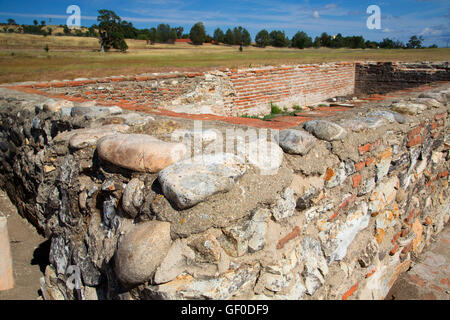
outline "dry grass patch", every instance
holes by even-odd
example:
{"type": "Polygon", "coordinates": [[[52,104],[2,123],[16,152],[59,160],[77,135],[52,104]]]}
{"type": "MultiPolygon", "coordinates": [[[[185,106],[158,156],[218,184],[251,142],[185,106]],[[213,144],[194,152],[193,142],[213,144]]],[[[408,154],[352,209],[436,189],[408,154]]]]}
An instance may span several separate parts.
{"type": "Polygon", "coordinates": [[[38,81],[72,79],[79,77],[99,77],[117,75],[125,75],[174,70],[187,71],[194,71],[207,70],[222,67],[234,68],[239,67],[253,67],[271,65],[370,60],[375,61],[448,61],[450,57],[450,49],[430,49],[410,50],[398,49],[394,50],[333,49],[326,48],[301,50],[288,48],[275,48],[271,47],[263,48],[250,47],[244,48],[244,52],[239,52],[238,47],[206,44],[202,46],[195,46],[184,43],[180,44],[166,44],[148,45],[142,40],[127,40],[130,50],[126,53],[115,52],[103,53],[98,52],[99,47],[98,40],[94,38],[76,37],[66,37],[11,34],[0,34],[0,83],[28,81],[38,81]],[[50,50],[47,54],[43,49],[47,44],[50,50]]]}

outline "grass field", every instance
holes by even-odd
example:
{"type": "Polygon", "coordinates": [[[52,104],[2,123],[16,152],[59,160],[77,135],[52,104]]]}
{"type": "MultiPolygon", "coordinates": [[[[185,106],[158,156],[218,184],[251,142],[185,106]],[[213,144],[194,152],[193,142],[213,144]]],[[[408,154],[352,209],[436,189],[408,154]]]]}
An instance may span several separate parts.
{"type": "Polygon", "coordinates": [[[326,48],[316,49],[265,48],[247,47],[240,53],[237,46],[219,46],[208,44],[201,46],[195,46],[187,44],[167,44],[147,45],[145,41],[135,40],[127,40],[130,50],[126,53],[114,52],[102,53],[98,51],[99,47],[98,40],[94,38],[76,37],[39,36],[33,35],[7,34],[1,33],[0,38],[0,83],[72,79],[80,77],[97,77],[117,75],[126,75],[174,70],[189,71],[195,71],[212,69],[220,67],[251,67],[267,65],[294,64],[326,62],[371,60],[376,61],[450,61],[450,49],[446,48],[437,49],[395,50],[373,49],[330,49],[326,48]],[[43,51],[47,44],[50,52],[43,51]]]}

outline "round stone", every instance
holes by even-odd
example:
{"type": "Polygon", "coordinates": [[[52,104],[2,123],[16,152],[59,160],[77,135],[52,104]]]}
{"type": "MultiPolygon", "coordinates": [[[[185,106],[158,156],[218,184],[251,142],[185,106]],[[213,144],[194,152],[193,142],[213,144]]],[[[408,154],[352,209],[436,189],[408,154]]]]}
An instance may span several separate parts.
{"type": "Polygon", "coordinates": [[[140,284],[150,280],[154,273],[165,257],[169,250],[171,245],[170,228],[170,223],[158,221],[149,221],[137,225],[130,229],[125,236],[120,242],[115,257],[115,272],[119,280],[126,286],[131,286],[140,284]]]}

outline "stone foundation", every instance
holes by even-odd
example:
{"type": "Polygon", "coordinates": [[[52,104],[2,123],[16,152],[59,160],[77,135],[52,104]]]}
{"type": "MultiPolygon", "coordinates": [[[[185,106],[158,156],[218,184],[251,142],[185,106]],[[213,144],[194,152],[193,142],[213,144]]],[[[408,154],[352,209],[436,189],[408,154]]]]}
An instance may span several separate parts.
{"type": "Polygon", "coordinates": [[[440,232],[449,219],[449,84],[440,84],[418,93],[392,93],[393,98],[364,104],[281,131],[250,127],[215,121],[196,122],[190,120],[79,103],[75,106],[46,101],[47,97],[0,89],[0,187],[6,191],[19,212],[51,240],[50,261],[42,285],[43,297],[50,299],[383,299],[399,275],[407,270],[435,234],[440,232]]]}

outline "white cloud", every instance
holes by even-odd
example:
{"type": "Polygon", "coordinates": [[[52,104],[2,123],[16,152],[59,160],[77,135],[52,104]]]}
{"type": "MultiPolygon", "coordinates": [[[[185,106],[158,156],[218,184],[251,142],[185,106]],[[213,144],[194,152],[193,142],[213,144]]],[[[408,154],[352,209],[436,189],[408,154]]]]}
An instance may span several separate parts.
{"type": "Polygon", "coordinates": [[[434,36],[440,35],[442,34],[442,30],[432,28],[428,27],[427,27],[422,30],[422,31],[419,35],[425,36],[429,35],[434,36]]]}
{"type": "Polygon", "coordinates": [[[320,15],[318,11],[314,11],[313,13],[313,17],[317,19],[320,18],[320,15]]]}

